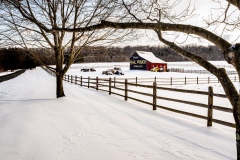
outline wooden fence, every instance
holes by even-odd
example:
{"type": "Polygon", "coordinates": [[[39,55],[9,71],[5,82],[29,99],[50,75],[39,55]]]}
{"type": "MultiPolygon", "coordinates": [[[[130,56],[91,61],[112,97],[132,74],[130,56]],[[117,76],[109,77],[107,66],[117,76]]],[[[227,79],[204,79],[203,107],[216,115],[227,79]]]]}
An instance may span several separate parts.
{"type": "Polygon", "coordinates": [[[78,85],[103,91],[108,92],[109,95],[113,94],[119,96],[123,97],[125,101],[129,99],[146,104],[152,106],[152,109],[155,110],[159,108],[170,111],[206,120],[207,122],[207,126],[212,126],[212,122],[216,123],[231,127],[235,127],[235,124],[227,121],[217,119],[213,117],[214,110],[216,110],[227,113],[232,114],[229,116],[233,116],[233,112],[232,108],[230,108],[219,106],[213,104],[213,97],[226,98],[226,95],[218,94],[213,94],[213,88],[209,86],[209,90],[208,92],[188,90],[169,88],[156,86],[159,84],[156,77],[151,85],[147,84],[140,84],[137,77],[135,81],[129,82],[133,79],[120,79],[116,80],[116,78],[101,78],[95,77],[97,78],[83,77],[79,77],[71,75],[65,75],[64,78],[65,81],[78,85]],[[208,103],[203,103],[195,102],[187,100],[183,100],[174,98],[170,98],[165,96],[157,96],[162,90],[173,92],[177,92],[182,94],[185,93],[195,94],[196,98],[201,95],[208,96],[208,103]],[[207,115],[202,115],[173,108],[160,105],[159,100],[163,100],[167,101],[176,102],[182,104],[186,104],[191,106],[204,108],[207,109],[207,115]],[[144,92],[138,88],[143,88],[144,92]]]}
{"type": "MultiPolygon", "coordinates": [[[[175,78],[171,77],[167,78],[140,78],[136,77],[134,78],[127,78],[129,83],[135,83],[135,85],[140,84],[151,84],[154,82],[155,82],[159,85],[158,86],[180,85],[197,84],[204,84],[219,83],[219,80],[215,77],[209,77],[201,78],[197,77],[193,78],[194,77],[190,78],[185,77],[181,78],[175,78]]],[[[231,76],[233,77],[229,77],[232,82],[239,82],[239,80],[237,76],[231,76]]],[[[122,81],[122,82],[126,79],[117,77],[119,78],[114,77],[113,79],[114,83],[116,81],[122,81]]],[[[65,76],[69,76],[71,75],[67,75],[65,76]]],[[[68,77],[66,78],[70,78],[72,77],[68,77]]]]}
{"type": "MultiPolygon", "coordinates": [[[[176,72],[185,73],[189,73],[204,74],[211,74],[209,71],[205,70],[196,70],[198,69],[195,70],[191,69],[177,68],[168,68],[169,72],[176,72]]],[[[230,70],[232,71],[227,70],[226,73],[229,75],[236,75],[237,73],[237,71],[235,70],[230,70]]]]}
{"type": "MultiPolygon", "coordinates": [[[[189,66],[196,67],[202,67],[196,63],[174,63],[176,62],[173,63],[169,62],[168,65],[169,67],[174,66],[189,67],[189,66]]],[[[223,66],[220,62],[220,64],[213,64],[218,68],[234,68],[234,66],[230,64],[223,64],[223,66]]]]}

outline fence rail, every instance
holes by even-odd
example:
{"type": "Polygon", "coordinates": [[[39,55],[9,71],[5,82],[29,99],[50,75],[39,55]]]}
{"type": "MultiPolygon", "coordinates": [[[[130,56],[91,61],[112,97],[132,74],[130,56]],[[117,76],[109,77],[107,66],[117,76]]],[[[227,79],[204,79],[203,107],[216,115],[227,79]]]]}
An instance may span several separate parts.
{"type": "MultiPolygon", "coordinates": [[[[168,68],[169,70],[169,72],[176,72],[185,73],[189,73],[204,74],[211,74],[209,71],[205,70],[196,70],[198,69],[194,70],[187,70],[183,68],[168,68]]],[[[231,70],[233,71],[227,71],[225,72],[229,75],[233,75],[237,74],[237,71],[235,70],[231,70]]]]}
{"type": "Polygon", "coordinates": [[[208,92],[188,90],[170,88],[157,86],[158,82],[156,77],[150,86],[150,84],[140,84],[139,82],[146,82],[147,79],[139,79],[137,78],[133,79],[129,78],[129,79],[104,78],[100,78],[96,77],[97,78],[83,77],[79,77],[71,75],[65,75],[64,78],[65,81],[78,85],[99,90],[106,92],[110,95],[112,94],[123,97],[126,102],[129,99],[143,103],[152,106],[153,110],[159,108],[173,112],[206,120],[207,122],[207,126],[212,126],[212,122],[231,127],[236,127],[234,123],[229,122],[213,118],[213,110],[216,110],[227,113],[233,113],[233,109],[221,106],[213,105],[213,97],[226,98],[226,95],[220,94],[214,94],[211,86],[208,92]],[[197,95],[195,96],[201,95],[208,96],[208,102],[206,103],[193,102],[179,99],[165,97],[163,96],[158,96],[157,93],[163,90],[182,93],[189,93],[197,95]],[[181,104],[185,104],[199,107],[207,109],[207,115],[202,115],[181,110],[159,105],[159,100],[164,100],[174,102],[181,104]],[[143,90],[149,90],[149,92],[143,92],[138,88],[146,88],[143,90]],[[142,98],[135,98],[140,96],[142,98]]]}
{"type": "MultiPolygon", "coordinates": [[[[170,63],[172,62],[168,63],[169,68],[170,67],[173,66],[177,66],[186,67],[184,66],[190,67],[188,66],[197,67],[202,67],[196,63],[187,63],[189,64],[184,63],[180,64],[182,63],[170,63]]],[[[233,68],[235,67],[230,64],[220,65],[219,65],[213,64],[218,68],[233,68]]]]}
{"type": "MultiPolygon", "coordinates": [[[[136,77],[134,78],[127,78],[129,82],[134,83],[136,84],[134,85],[143,84],[151,84],[154,82],[155,82],[160,86],[177,85],[197,84],[204,84],[219,83],[219,80],[215,77],[211,77],[199,78],[201,77],[189,78],[185,77],[181,78],[175,78],[171,77],[167,78],[140,78],[136,77]]],[[[232,82],[239,82],[239,80],[238,76],[231,76],[233,77],[229,77],[232,82]]],[[[118,78],[114,77],[114,81],[123,81],[126,79],[124,78],[118,78]]]]}

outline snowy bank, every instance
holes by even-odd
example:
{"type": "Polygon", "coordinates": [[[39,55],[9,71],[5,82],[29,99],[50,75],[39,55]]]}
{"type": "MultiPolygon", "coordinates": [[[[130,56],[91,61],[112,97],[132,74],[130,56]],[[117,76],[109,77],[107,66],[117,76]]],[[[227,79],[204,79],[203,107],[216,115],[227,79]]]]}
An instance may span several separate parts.
{"type": "Polygon", "coordinates": [[[17,78],[0,83],[0,146],[0,159],[9,160],[17,159],[18,160],[73,160],[77,159],[96,160],[120,160],[124,159],[129,160],[157,160],[161,159],[164,160],[195,159],[193,160],[219,159],[223,160],[236,159],[236,150],[234,129],[226,129],[221,126],[206,127],[205,123],[199,122],[199,120],[161,110],[154,111],[137,103],[130,101],[125,101],[117,97],[108,95],[102,92],[80,87],[73,84],[64,83],[65,91],[67,97],[55,99],[55,78],[49,75],[42,69],[38,68],[34,70],[28,70],[17,78]]]}

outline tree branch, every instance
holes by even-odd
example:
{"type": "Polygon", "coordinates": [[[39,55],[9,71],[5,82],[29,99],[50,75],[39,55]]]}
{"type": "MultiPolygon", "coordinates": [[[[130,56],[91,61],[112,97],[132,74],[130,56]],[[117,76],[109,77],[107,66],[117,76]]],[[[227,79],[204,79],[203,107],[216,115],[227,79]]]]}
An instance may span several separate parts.
{"type": "Polygon", "coordinates": [[[60,31],[62,30],[68,32],[83,32],[97,30],[107,28],[126,29],[148,29],[152,30],[171,31],[180,32],[188,34],[192,34],[197,35],[213,43],[217,46],[223,51],[230,47],[231,45],[229,42],[211,32],[200,27],[189,25],[179,24],[161,23],[163,22],[157,23],[140,23],[136,22],[130,23],[122,23],[106,21],[102,20],[100,24],[90,26],[86,27],[73,29],[69,28],[54,28],[48,31],[52,32],[55,31],[60,31]]]}
{"type": "Polygon", "coordinates": [[[238,100],[238,93],[233,84],[229,78],[224,68],[218,68],[207,61],[201,57],[194,54],[183,49],[174,43],[172,42],[170,42],[163,38],[160,31],[155,30],[156,34],[157,33],[159,40],[168,46],[173,50],[179,54],[195,62],[203,67],[218,78],[223,87],[226,94],[233,107],[236,107],[236,104],[238,100]]]}
{"type": "Polygon", "coordinates": [[[240,1],[238,0],[226,0],[226,1],[235,6],[240,10],[240,1]]]}

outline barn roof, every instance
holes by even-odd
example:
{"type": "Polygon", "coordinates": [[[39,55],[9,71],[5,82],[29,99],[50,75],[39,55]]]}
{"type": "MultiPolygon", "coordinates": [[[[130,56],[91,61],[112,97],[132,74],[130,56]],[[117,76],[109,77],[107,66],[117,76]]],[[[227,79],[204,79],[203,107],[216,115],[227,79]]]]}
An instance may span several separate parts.
{"type": "Polygon", "coordinates": [[[140,51],[136,51],[136,52],[139,56],[152,63],[166,63],[166,62],[156,57],[152,52],[140,51]]]}

